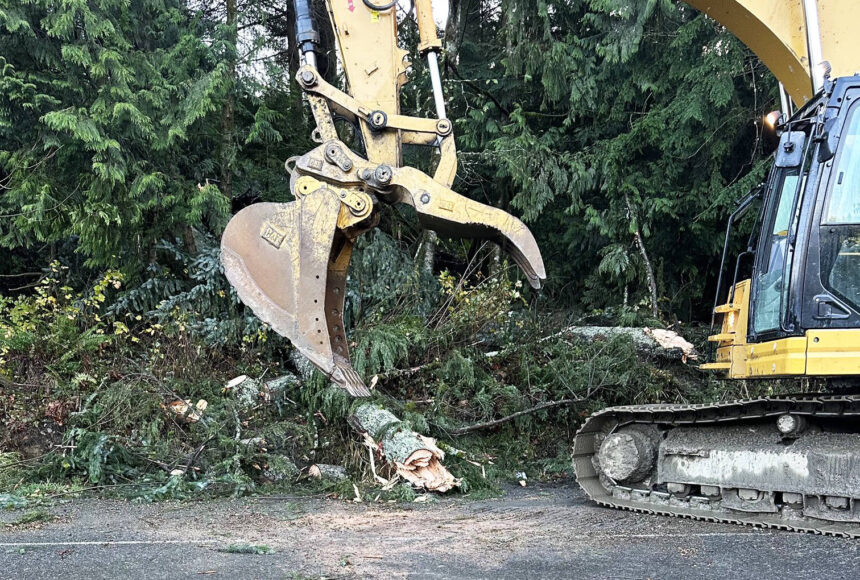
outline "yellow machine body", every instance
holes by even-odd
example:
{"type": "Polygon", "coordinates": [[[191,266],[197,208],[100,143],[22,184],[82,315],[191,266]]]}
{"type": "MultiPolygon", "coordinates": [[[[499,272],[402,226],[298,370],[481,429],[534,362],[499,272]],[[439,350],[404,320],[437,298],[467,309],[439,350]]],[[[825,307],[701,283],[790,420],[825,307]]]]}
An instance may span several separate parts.
{"type": "Polygon", "coordinates": [[[721,372],[727,379],[742,379],[796,377],[836,377],[855,376],[860,374],[860,329],[826,329],[808,330],[803,336],[791,337],[755,343],[747,343],[750,284],[750,280],[739,281],[730,295],[731,301],[717,307],[715,311],[723,317],[720,332],[709,337],[709,341],[717,343],[715,362],[704,364],[700,368],[721,372]]]}
{"type": "MultiPolygon", "coordinates": [[[[785,87],[796,105],[801,106],[811,99],[814,93],[811,81],[809,51],[807,44],[806,23],[802,0],[684,0],[689,4],[722,24],[755,53],[785,87]]],[[[860,37],[855,30],[860,18],[860,3],[855,0],[817,0],[822,53],[831,66],[833,77],[851,76],[860,70],[860,37]]]]}

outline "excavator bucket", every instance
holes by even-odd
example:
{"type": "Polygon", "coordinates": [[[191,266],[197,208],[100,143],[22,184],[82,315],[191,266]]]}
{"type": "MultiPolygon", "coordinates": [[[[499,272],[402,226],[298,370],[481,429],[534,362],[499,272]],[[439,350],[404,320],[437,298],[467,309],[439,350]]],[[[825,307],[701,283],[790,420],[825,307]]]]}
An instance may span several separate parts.
{"type": "Polygon", "coordinates": [[[342,204],[330,190],[322,188],[290,203],[259,203],[243,209],[230,220],[222,238],[222,262],[228,279],[241,299],[258,317],[292,342],[296,348],[335,382],[354,396],[370,396],[369,391],[351,365],[342,321],[346,276],[353,243],[337,226],[342,204]]]}

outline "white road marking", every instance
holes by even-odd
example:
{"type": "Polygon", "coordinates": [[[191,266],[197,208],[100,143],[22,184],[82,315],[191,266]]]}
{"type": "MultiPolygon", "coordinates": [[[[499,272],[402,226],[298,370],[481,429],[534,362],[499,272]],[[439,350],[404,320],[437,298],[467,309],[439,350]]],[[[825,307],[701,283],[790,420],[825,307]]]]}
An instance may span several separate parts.
{"type": "Polygon", "coordinates": [[[104,541],[73,541],[51,542],[0,542],[0,547],[44,546],[82,546],[93,545],[97,546],[124,545],[143,545],[166,544],[208,544],[217,543],[217,540],[138,540],[112,541],[106,540],[104,541]]]}
{"type": "Polygon", "coordinates": [[[617,538],[621,539],[628,538],[634,539],[641,538],[678,538],[701,537],[724,537],[739,536],[762,535],[770,535],[767,530],[762,532],[716,532],[694,533],[666,533],[620,534],[595,534],[587,536],[576,536],[583,538],[592,538],[596,537],[603,538],[617,538]]]}
{"type": "MultiPolygon", "coordinates": [[[[77,546],[114,546],[137,545],[156,545],[209,544],[219,543],[219,540],[122,540],[112,541],[107,540],[103,541],[68,541],[46,542],[0,542],[0,547],[77,546]]],[[[768,535],[768,532],[705,532],[703,533],[669,533],[615,534],[601,534],[581,535],[569,537],[568,540],[582,540],[599,538],[622,539],[662,539],[704,537],[743,537],[768,535]]]]}

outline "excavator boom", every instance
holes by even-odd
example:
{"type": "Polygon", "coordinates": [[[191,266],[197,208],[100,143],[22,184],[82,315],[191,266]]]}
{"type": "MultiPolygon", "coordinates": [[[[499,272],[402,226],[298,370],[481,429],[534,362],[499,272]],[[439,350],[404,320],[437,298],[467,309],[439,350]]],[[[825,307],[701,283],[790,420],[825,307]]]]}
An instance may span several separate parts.
{"type": "Polygon", "coordinates": [[[851,76],[860,70],[860,36],[856,32],[860,16],[860,4],[854,0],[683,0],[688,4],[698,9],[724,26],[756,54],[783,85],[797,107],[806,104],[820,88],[823,73],[822,60],[829,62],[832,77],[851,76]]]}

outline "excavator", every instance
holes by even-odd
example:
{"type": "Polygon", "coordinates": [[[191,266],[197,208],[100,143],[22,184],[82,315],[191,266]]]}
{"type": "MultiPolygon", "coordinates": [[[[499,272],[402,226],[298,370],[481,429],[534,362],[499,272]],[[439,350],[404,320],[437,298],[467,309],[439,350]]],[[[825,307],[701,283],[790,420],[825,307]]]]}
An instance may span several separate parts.
{"type": "MultiPolygon", "coordinates": [[[[709,337],[716,355],[702,367],[731,380],[782,379],[823,386],[826,392],[701,405],[642,405],[607,408],[588,417],[574,438],[572,458],[577,481],[591,499],[601,505],[650,513],[860,538],[860,394],[860,264],[860,76],[855,75],[860,59],[860,7],[855,0],[684,0],[730,30],[756,54],[780,82],[781,112],[768,118],[780,137],[768,180],[743,199],[729,219],[713,317],[720,317],[719,330],[709,337]],[[733,226],[758,203],[762,207],[745,251],[735,257],[732,280],[723,277],[733,226]]],[[[451,189],[458,168],[452,122],[446,115],[438,62],[442,47],[434,20],[431,0],[411,2],[419,32],[418,52],[427,62],[436,111],[435,120],[401,114],[399,94],[410,66],[408,53],[398,46],[398,1],[325,0],[348,91],[329,84],[317,68],[320,39],[308,0],[294,0],[301,65],[295,76],[314,116],[316,149],[285,162],[295,202],[253,204],[233,216],[222,237],[222,265],[240,299],[334,382],[357,398],[371,393],[351,364],[342,316],[349,262],[357,237],[378,225],[381,205],[403,203],[413,207],[423,226],[446,236],[494,240],[515,261],[532,287],[539,288],[547,275],[537,243],[525,224],[510,214],[460,195],[451,189]],[[425,147],[438,152],[433,176],[401,163],[403,145],[425,147]],[[359,126],[363,152],[355,152],[337,135],[335,115],[359,126]]]]}

